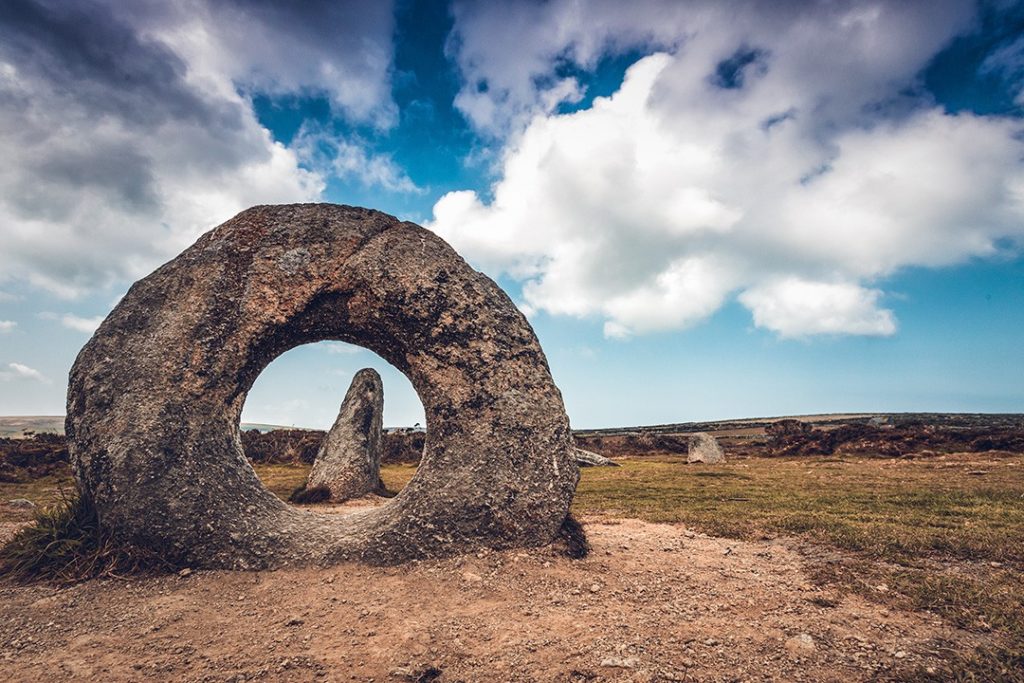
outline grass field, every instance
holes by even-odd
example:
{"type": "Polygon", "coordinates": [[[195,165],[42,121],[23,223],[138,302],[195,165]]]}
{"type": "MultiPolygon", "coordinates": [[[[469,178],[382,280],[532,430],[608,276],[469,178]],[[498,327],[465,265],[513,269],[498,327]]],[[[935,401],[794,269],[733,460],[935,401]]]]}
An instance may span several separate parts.
{"type": "MultiPolygon", "coordinates": [[[[965,680],[999,680],[998,671],[1024,664],[1024,457],[995,454],[968,454],[908,460],[809,457],[797,458],[749,458],[718,466],[688,466],[677,458],[624,460],[621,468],[584,468],[573,508],[577,515],[607,518],[637,518],[654,522],[680,523],[704,533],[738,539],[791,537],[804,548],[810,573],[817,581],[898,607],[932,611],[968,630],[988,633],[997,646],[971,655],[957,655],[942,679],[965,680]]],[[[284,499],[305,480],[307,467],[290,465],[260,465],[256,470],[270,490],[284,499]]],[[[57,500],[59,480],[50,478],[27,484],[0,484],[2,498],[27,497],[43,504],[57,500]]],[[[381,473],[389,489],[399,490],[416,472],[413,466],[387,466],[381,473]]]]}
{"type": "Polygon", "coordinates": [[[1024,667],[1024,486],[1024,462],[1019,456],[999,457],[973,455],[913,461],[818,458],[782,459],[751,459],[722,466],[693,469],[672,461],[632,461],[620,469],[585,470],[574,507],[578,513],[682,523],[713,535],[744,539],[768,536],[793,536],[806,543],[808,562],[815,578],[882,602],[935,612],[967,629],[993,633],[1006,649],[979,653],[973,661],[960,661],[963,680],[997,680],[988,668],[1013,663],[1024,667]]]}
{"type": "MultiPolygon", "coordinates": [[[[968,655],[951,655],[950,669],[936,674],[933,680],[1019,680],[1000,673],[1024,664],[1024,457],[998,454],[968,454],[913,460],[846,458],[751,458],[717,466],[687,466],[678,458],[624,460],[620,468],[584,468],[573,508],[578,515],[680,523],[708,534],[740,539],[789,536],[804,543],[810,571],[814,579],[892,606],[933,611],[965,629],[990,633],[1001,645],[968,655]]],[[[269,488],[283,498],[305,480],[306,468],[290,466],[263,466],[256,469],[269,488]]],[[[400,490],[416,472],[414,466],[389,466],[381,473],[390,490],[400,490]]],[[[921,680],[933,678],[921,671],[921,680]]]]}

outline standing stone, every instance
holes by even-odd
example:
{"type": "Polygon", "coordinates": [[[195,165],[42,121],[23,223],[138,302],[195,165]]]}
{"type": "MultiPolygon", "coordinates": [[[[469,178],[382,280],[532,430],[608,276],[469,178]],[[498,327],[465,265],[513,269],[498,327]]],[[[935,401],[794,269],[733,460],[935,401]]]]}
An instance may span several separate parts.
{"type": "Polygon", "coordinates": [[[693,463],[719,464],[725,462],[724,454],[715,437],[703,432],[699,432],[690,435],[688,446],[688,454],[687,463],[693,463]]]}
{"type": "Polygon", "coordinates": [[[251,569],[358,561],[385,565],[420,558],[548,544],[556,537],[567,515],[579,475],[568,417],[538,340],[525,316],[494,282],[471,267],[437,234],[379,212],[329,203],[253,207],[207,233],[183,253],[131,287],[81,351],[70,373],[66,431],[76,481],[104,528],[118,542],[156,551],[168,561],[186,567],[251,569]],[[420,398],[430,427],[419,467],[406,487],[385,505],[350,515],[325,514],[290,506],[265,488],[243,453],[238,426],[248,390],[266,366],[289,349],[324,340],[342,341],[367,347],[406,375],[420,398]]]}
{"type": "Polygon", "coordinates": [[[319,449],[306,485],[307,490],[323,486],[330,491],[330,501],[340,502],[383,489],[380,473],[382,446],[383,386],[379,375],[373,368],[365,368],[356,373],[343,401],[337,418],[319,449]]]}

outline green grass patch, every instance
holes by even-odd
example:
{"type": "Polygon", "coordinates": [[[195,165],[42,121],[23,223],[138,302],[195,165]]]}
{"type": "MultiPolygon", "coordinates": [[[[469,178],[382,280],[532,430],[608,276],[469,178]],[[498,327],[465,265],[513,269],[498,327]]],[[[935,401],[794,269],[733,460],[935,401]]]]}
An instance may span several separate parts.
{"type": "Polygon", "coordinates": [[[812,458],[758,459],[713,466],[689,466],[673,459],[624,461],[621,468],[589,468],[584,471],[574,504],[575,513],[631,517],[657,522],[683,523],[715,535],[746,539],[769,535],[814,534],[817,540],[892,562],[913,564],[923,555],[971,560],[1024,563],[1024,543],[1010,543],[1011,538],[1024,539],[1024,472],[1015,460],[1007,460],[986,479],[925,463],[885,461],[830,460],[823,463],[812,458]]]}
{"type": "Polygon", "coordinates": [[[397,492],[401,491],[408,483],[412,478],[415,473],[417,468],[417,464],[395,464],[381,467],[381,477],[388,491],[397,492]]]}
{"type": "Polygon", "coordinates": [[[254,468],[265,487],[286,502],[294,492],[305,485],[311,466],[303,464],[255,464],[254,468]]]}

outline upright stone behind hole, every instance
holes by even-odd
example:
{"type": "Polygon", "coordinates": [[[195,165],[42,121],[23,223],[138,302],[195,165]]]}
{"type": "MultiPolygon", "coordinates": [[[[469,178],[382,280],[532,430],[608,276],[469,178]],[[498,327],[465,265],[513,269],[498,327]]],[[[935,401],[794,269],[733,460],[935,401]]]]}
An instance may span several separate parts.
{"type": "Polygon", "coordinates": [[[320,448],[307,481],[306,490],[322,486],[330,490],[330,501],[339,502],[384,490],[380,475],[382,443],[383,386],[379,375],[373,368],[365,368],[356,373],[343,401],[336,420],[320,448]]]}

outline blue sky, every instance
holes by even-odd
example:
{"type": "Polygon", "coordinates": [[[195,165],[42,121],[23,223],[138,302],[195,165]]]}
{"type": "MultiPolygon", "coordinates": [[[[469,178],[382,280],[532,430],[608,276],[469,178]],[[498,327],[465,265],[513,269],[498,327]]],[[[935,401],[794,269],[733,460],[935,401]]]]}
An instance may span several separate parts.
{"type": "MultiPolygon", "coordinates": [[[[374,207],[435,230],[503,287],[528,315],[541,341],[575,427],[598,427],[765,415],[855,411],[1024,411],[1024,151],[1024,2],[745,2],[486,2],[134,3],[13,0],[0,9],[0,239],[0,415],[62,414],[67,372],[78,350],[131,283],[185,248],[203,232],[254,203],[326,201],[374,207]]],[[[245,420],[324,428],[332,421],[353,373],[376,366],[385,381],[385,423],[398,426],[423,420],[419,403],[406,379],[369,351],[328,343],[293,349],[269,366],[249,394],[245,420]]]]}

